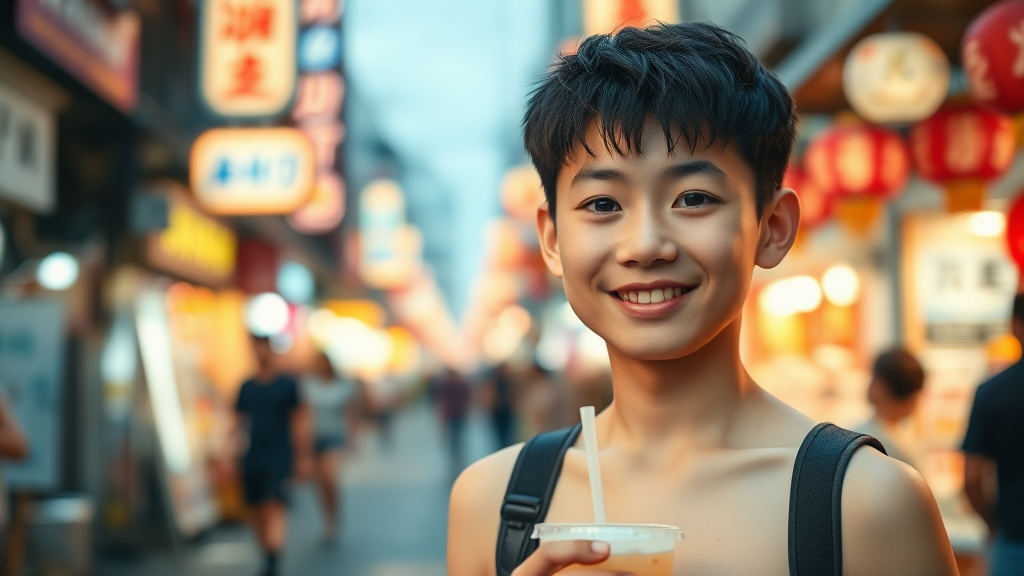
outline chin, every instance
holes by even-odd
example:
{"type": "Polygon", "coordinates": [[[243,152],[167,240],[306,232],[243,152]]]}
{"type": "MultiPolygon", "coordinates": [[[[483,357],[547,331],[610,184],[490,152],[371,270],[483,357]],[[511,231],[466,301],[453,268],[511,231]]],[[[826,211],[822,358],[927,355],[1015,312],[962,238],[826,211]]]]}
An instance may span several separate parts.
{"type": "Polygon", "coordinates": [[[619,334],[612,338],[606,340],[610,346],[622,354],[633,359],[643,361],[660,361],[673,360],[685,357],[701,349],[710,339],[705,340],[678,334],[668,335],[650,333],[634,336],[619,334]]]}

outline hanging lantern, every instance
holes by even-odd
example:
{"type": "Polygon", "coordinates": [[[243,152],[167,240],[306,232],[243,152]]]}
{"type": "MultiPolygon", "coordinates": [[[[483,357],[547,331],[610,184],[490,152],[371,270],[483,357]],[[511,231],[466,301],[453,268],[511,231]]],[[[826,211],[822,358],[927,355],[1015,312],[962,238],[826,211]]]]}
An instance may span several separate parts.
{"type": "Polygon", "coordinates": [[[801,211],[798,231],[794,246],[799,249],[805,243],[808,232],[824,223],[828,216],[828,201],[817,188],[807,181],[803,169],[794,165],[790,165],[784,175],[782,187],[794,190],[799,198],[801,211]]]}
{"type": "Polygon", "coordinates": [[[972,97],[980,104],[1009,114],[1024,112],[1024,0],[1008,0],[994,5],[983,12],[968,25],[962,41],[962,59],[972,97]]]}
{"type": "Polygon", "coordinates": [[[867,120],[877,123],[918,121],[931,115],[941,106],[947,94],[950,78],[949,62],[940,47],[928,37],[917,33],[899,32],[878,34],[866,37],[855,45],[845,61],[843,72],[843,89],[847,99],[855,111],[867,120]]]}
{"type": "Polygon", "coordinates": [[[823,197],[832,202],[835,215],[842,224],[852,231],[863,234],[869,230],[880,215],[883,202],[903,190],[909,176],[909,157],[903,141],[895,131],[863,124],[837,127],[823,132],[809,144],[805,157],[805,168],[807,183],[817,189],[823,197]]]}
{"type": "Polygon", "coordinates": [[[1004,174],[1012,164],[1015,151],[1013,123],[1010,118],[996,112],[972,106],[957,106],[943,109],[930,118],[915,125],[910,132],[911,151],[915,167],[922,178],[946,186],[948,211],[952,212],[981,210],[984,198],[985,183],[1004,174]]]}
{"type": "Polygon", "coordinates": [[[1020,194],[1016,198],[1011,206],[1007,218],[1005,236],[1009,253],[1011,257],[1017,264],[1020,270],[1024,273],[1024,194],[1020,194]]]}

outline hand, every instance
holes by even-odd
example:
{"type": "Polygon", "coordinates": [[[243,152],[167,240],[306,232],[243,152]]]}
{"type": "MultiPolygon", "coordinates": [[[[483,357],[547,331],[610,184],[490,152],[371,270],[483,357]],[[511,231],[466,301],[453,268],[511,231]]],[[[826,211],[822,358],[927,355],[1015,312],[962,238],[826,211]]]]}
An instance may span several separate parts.
{"type": "MultiPolygon", "coordinates": [[[[608,543],[599,541],[576,540],[574,541],[556,541],[542,543],[537,550],[512,572],[512,576],[551,576],[572,564],[591,565],[599,563],[607,559],[610,554],[610,547],[608,543]]],[[[573,571],[571,576],[627,576],[622,573],[604,570],[589,570],[585,571],[573,571]]]]}

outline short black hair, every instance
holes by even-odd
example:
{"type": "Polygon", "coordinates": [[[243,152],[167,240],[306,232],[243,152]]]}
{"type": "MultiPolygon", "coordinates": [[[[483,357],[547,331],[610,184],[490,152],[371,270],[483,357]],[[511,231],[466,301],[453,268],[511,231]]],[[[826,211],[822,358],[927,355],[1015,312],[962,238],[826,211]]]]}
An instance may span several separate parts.
{"type": "Polygon", "coordinates": [[[918,360],[908,351],[901,347],[897,347],[880,354],[876,359],[873,369],[873,376],[887,387],[895,398],[903,400],[909,398],[922,389],[924,384],[924,371],[918,360]]]}
{"type": "Polygon", "coordinates": [[[758,217],[780,187],[793,148],[796,116],[794,101],[778,78],[757,60],[738,36],[706,21],[677,24],[657,24],[647,28],[626,27],[615,33],[585,38],[575,54],[560,55],[529,98],[524,120],[524,144],[539,174],[552,215],[555,210],[557,176],[578,143],[593,156],[584,139],[591,122],[598,121],[606,147],[618,153],[639,153],[645,123],[651,120],[660,123],[671,150],[681,138],[690,147],[734,144],[755,175],[758,217]]]}
{"type": "Polygon", "coordinates": [[[1024,322],[1024,294],[1017,294],[1014,298],[1012,308],[1012,318],[1019,321],[1024,322]]]}

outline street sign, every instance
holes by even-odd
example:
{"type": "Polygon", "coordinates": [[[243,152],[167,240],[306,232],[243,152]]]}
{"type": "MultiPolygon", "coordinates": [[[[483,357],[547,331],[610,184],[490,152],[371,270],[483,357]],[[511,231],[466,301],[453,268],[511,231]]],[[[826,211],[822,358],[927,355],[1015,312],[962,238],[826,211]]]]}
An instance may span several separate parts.
{"type": "Polygon", "coordinates": [[[264,118],[278,115],[290,105],[294,95],[297,77],[297,7],[293,0],[204,0],[200,5],[200,94],[208,109],[217,116],[232,118],[264,118]]]}
{"type": "Polygon", "coordinates": [[[229,215],[280,214],[289,213],[300,207],[310,196],[313,191],[315,168],[314,149],[308,138],[299,130],[290,128],[230,128],[210,130],[201,135],[194,144],[191,157],[191,186],[199,202],[211,213],[229,215]]]}

